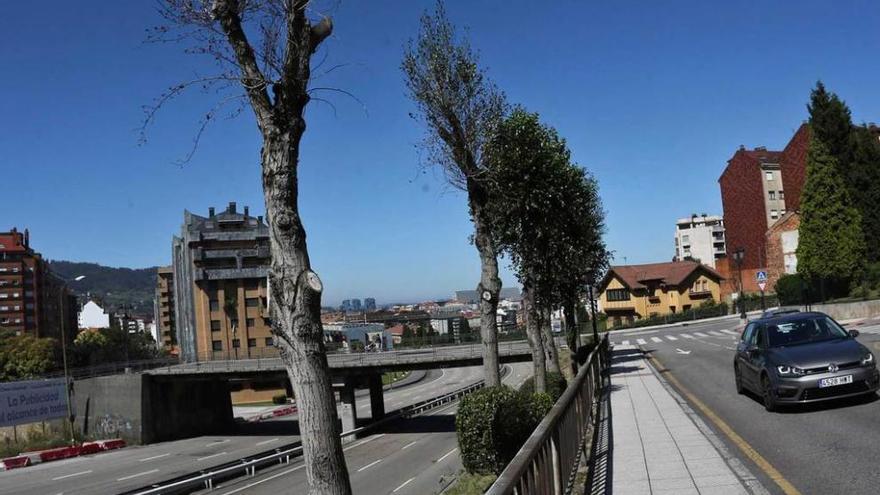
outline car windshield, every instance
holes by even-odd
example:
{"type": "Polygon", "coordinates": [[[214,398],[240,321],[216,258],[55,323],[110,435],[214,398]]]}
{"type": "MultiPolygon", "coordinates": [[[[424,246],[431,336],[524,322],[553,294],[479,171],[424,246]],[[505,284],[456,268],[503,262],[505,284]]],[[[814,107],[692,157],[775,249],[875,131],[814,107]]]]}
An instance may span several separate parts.
{"type": "Polygon", "coordinates": [[[834,321],[827,317],[819,317],[808,319],[803,319],[768,325],[769,347],[789,346],[843,338],[848,338],[848,333],[834,321]]]}

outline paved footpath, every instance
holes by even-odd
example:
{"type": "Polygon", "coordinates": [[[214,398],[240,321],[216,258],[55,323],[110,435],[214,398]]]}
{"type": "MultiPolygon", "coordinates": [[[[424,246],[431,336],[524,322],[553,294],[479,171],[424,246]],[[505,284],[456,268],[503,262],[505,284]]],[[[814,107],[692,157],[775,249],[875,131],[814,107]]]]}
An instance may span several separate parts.
{"type": "Polygon", "coordinates": [[[673,494],[677,495],[700,494],[764,494],[768,493],[738,460],[732,456],[709,428],[665,382],[660,380],[637,347],[629,345],[615,345],[610,373],[612,475],[609,484],[613,495],[650,494],[673,494]]]}

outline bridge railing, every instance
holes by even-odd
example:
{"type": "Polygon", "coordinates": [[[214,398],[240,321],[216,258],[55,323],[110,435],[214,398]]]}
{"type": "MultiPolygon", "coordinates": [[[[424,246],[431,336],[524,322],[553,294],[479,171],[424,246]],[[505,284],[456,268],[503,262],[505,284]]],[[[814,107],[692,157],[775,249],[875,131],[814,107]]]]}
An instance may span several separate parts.
{"type": "Polygon", "coordinates": [[[598,399],[603,386],[602,374],[609,362],[607,334],[591,353],[572,382],[488,491],[486,495],[557,495],[570,494],[585,441],[587,432],[594,419],[594,404],[598,399]]]}

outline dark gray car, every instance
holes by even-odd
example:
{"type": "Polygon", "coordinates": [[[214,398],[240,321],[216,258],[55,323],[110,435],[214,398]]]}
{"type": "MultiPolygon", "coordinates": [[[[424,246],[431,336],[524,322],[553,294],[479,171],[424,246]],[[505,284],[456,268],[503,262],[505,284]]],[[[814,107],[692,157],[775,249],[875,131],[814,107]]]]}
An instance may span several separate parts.
{"type": "Polygon", "coordinates": [[[761,396],[766,409],[773,412],[780,403],[807,403],[871,393],[878,391],[878,372],[873,354],[854,338],[859,334],[856,330],[847,331],[826,314],[814,312],[788,314],[752,321],[746,325],[736,352],[734,367],[737,392],[742,393],[747,389],[761,396]]]}

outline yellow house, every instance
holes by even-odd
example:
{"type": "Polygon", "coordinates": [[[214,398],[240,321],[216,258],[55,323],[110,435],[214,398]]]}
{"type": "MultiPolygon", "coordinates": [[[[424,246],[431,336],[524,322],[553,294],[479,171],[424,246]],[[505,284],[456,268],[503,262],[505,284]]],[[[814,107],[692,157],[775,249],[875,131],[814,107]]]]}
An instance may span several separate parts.
{"type": "Polygon", "coordinates": [[[609,328],[640,319],[685,311],[698,307],[708,301],[720,302],[721,296],[720,282],[724,279],[716,271],[709,267],[693,261],[672,262],[637,265],[614,266],[610,268],[607,274],[598,287],[600,308],[607,314],[609,328]]]}

